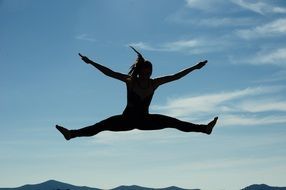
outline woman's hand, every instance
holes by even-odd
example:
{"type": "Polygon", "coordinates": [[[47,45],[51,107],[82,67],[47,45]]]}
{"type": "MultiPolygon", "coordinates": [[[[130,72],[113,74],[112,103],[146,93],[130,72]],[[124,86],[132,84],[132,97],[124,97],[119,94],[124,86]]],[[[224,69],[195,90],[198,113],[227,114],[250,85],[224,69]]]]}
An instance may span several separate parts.
{"type": "Polygon", "coordinates": [[[207,61],[207,60],[200,62],[196,65],[195,66],[194,65],[195,69],[200,69],[204,66],[206,65],[207,61]]]}
{"type": "Polygon", "coordinates": [[[92,62],[88,57],[84,56],[79,53],[79,55],[84,62],[88,64],[92,63],[92,62]]]}

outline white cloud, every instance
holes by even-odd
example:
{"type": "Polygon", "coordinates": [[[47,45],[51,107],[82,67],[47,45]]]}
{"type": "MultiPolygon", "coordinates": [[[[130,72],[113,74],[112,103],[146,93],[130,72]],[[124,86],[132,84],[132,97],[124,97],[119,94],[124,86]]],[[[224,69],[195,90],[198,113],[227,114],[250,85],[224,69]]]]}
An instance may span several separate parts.
{"type": "Polygon", "coordinates": [[[231,1],[234,3],[244,8],[260,14],[263,14],[265,10],[267,7],[265,3],[261,2],[252,3],[244,1],[245,0],[237,0],[235,1],[231,1]]]}
{"type": "Polygon", "coordinates": [[[227,156],[223,158],[218,159],[218,158],[213,159],[211,158],[203,158],[199,161],[185,162],[179,163],[175,165],[176,169],[184,173],[187,172],[191,172],[191,173],[195,172],[199,173],[202,171],[216,172],[214,173],[219,175],[217,171],[222,171],[226,169],[233,171],[243,170],[244,171],[253,172],[251,176],[256,176],[260,171],[253,170],[253,168],[263,168],[263,170],[272,170],[274,169],[276,164],[279,163],[278,165],[283,162],[285,159],[284,155],[280,156],[274,156],[270,155],[266,157],[253,156],[235,157],[229,157],[227,156]]]}
{"type": "Polygon", "coordinates": [[[286,118],[284,115],[280,116],[282,115],[275,116],[277,115],[263,116],[253,116],[249,114],[240,115],[238,114],[224,114],[220,119],[220,124],[224,126],[233,126],[231,125],[239,126],[243,126],[262,125],[281,124],[285,124],[286,122],[286,118]]]}
{"type": "Polygon", "coordinates": [[[252,60],[250,61],[254,64],[268,64],[285,65],[286,67],[286,48],[282,48],[280,49],[274,50],[270,52],[261,52],[252,60]]]}
{"type": "Polygon", "coordinates": [[[171,42],[165,44],[164,47],[166,50],[173,51],[178,51],[186,49],[193,48],[200,46],[200,44],[199,40],[181,40],[177,41],[171,42]]]}
{"type": "Polygon", "coordinates": [[[278,71],[278,72],[271,75],[269,75],[269,77],[261,79],[254,81],[254,83],[268,83],[282,81],[286,81],[286,70],[280,70],[282,71],[278,71]]]}
{"type": "Polygon", "coordinates": [[[243,0],[232,0],[233,3],[238,5],[243,8],[263,15],[267,13],[286,13],[286,8],[273,6],[274,5],[268,4],[266,3],[261,1],[251,2],[243,0]]]}
{"type": "MultiPolygon", "coordinates": [[[[244,18],[240,18],[222,17],[216,17],[212,18],[208,18],[202,19],[198,22],[196,22],[196,24],[204,26],[213,27],[230,26],[246,26],[250,25],[254,23],[254,20],[251,18],[246,17],[244,18]]],[[[191,22],[194,24],[195,24],[195,22],[191,22]]]]}
{"type": "Polygon", "coordinates": [[[181,40],[170,42],[165,43],[157,45],[153,45],[153,46],[147,43],[143,42],[134,43],[128,44],[130,45],[141,49],[153,51],[166,51],[170,52],[175,51],[184,51],[196,48],[200,46],[201,46],[201,42],[199,40],[193,39],[190,39],[186,40],[181,40]]]}
{"type": "Polygon", "coordinates": [[[176,117],[183,118],[186,120],[194,120],[194,116],[199,120],[203,120],[210,115],[216,116],[217,115],[222,118],[222,125],[250,125],[276,123],[286,123],[286,117],[275,114],[264,117],[263,112],[286,112],[286,101],[280,100],[278,101],[274,99],[266,99],[265,96],[269,96],[271,94],[279,93],[286,88],[283,86],[265,86],[263,87],[255,87],[227,92],[223,92],[198,96],[185,97],[172,99],[169,99],[165,105],[158,105],[152,106],[152,110],[176,117]]]}
{"type": "Polygon", "coordinates": [[[199,8],[204,7],[204,3],[205,4],[203,1],[197,0],[186,0],[187,5],[188,7],[192,7],[199,8]]]}
{"type": "Polygon", "coordinates": [[[136,47],[140,49],[151,51],[156,51],[175,52],[182,52],[194,54],[200,54],[210,52],[220,51],[221,50],[227,46],[228,44],[222,40],[218,39],[205,39],[199,38],[201,39],[188,39],[173,41],[152,45],[148,43],[142,42],[138,42],[127,44],[136,47]]]}
{"type": "Polygon", "coordinates": [[[274,13],[286,13],[286,8],[280,7],[273,7],[272,9],[274,13]]]}
{"type": "Polygon", "coordinates": [[[260,112],[273,111],[277,111],[286,112],[286,101],[277,100],[273,100],[269,99],[271,100],[264,100],[250,101],[246,101],[242,102],[239,106],[243,111],[251,112],[255,113],[260,112]]]}
{"type": "Polygon", "coordinates": [[[172,142],[176,142],[176,139],[181,139],[182,141],[182,137],[181,134],[177,133],[176,134],[167,132],[166,130],[156,131],[157,132],[149,131],[143,131],[135,129],[136,130],[121,132],[115,132],[117,133],[107,131],[97,134],[96,138],[91,138],[90,143],[94,144],[94,143],[103,145],[112,145],[117,144],[117,145],[129,143],[130,143],[131,140],[133,143],[141,143],[146,144],[146,142],[152,142],[152,144],[164,144],[172,142]],[[120,133],[120,135],[117,134],[120,133]]]}
{"type": "Polygon", "coordinates": [[[223,111],[227,110],[228,111],[234,109],[227,106],[219,106],[219,105],[227,102],[233,100],[245,97],[253,96],[261,94],[276,92],[280,88],[276,87],[256,87],[254,88],[246,88],[246,89],[229,92],[225,92],[198,96],[178,98],[170,100],[168,100],[166,105],[162,106],[152,106],[152,109],[160,111],[168,111],[170,115],[179,116],[184,116],[196,113],[197,112],[207,112],[211,111],[212,112],[215,110],[219,111],[223,111]]]}
{"type": "Polygon", "coordinates": [[[275,36],[286,35],[286,18],[282,18],[274,21],[261,26],[257,26],[257,27],[251,29],[247,29],[239,30],[237,32],[238,36],[245,39],[250,39],[262,37],[271,37],[275,36]]]}
{"type": "Polygon", "coordinates": [[[186,0],[186,5],[188,8],[192,8],[201,10],[206,11],[214,11],[216,8],[220,8],[221,6],[221,5],[225,4],[225,1],[223,0],[203,0],[205,1],[199,0],[186,0]]]}
{"type": "MultiPolygon", "coordinates": [[[[253,55],[245,56],[244,58],[236,59],[230,58],[230,62],[237,64],[244,63],[242,64],[262,65],[267,65],[265,64],[271,65],[275,65],[281,67],[281,68],[286,67],[286,48],[284,47],[276,49],[268,47],[258,52],[253,55]]],[[[277,73],[266,79],[255,81],[258,82],[272,82],[281,80],[285,80],[285,70],[284,72],[283,70],[278,73],[277,73]]]]}
{"type": "Polygon", "coordinates": [[[276,6],[272,4],[271,5],[269,1],[264,1],[258,0],[254,1],[238,0],[224,1],[226,0],[203,0],[205,1],[197,0],[186,0],[186,7],[199,10],[211,12],[213,11],[222,10],[226,11],[228,9],[224,9],[227,7],[230,9],[232,7],[227,4],[230,2],[244,9],[246,9],[256,13],[262,14],[262,15],[270,13],[271,14],[281,14],[286,13],[286,8],[284,7],[276,6]]]}
{"type": "Polygon", "coordinates": [[[213,27],[236,27],[249,26],[253,26],[256,22],[257,24],[257,20],[251,17],[242,16],[240,17],[233,17],[224,15],[222,16],[217,15],[212,15],[212,17],[204,17],[206,18],[200,17],[196,17],[189,15],[189,11],[185,10],[180,10],[168,16],[166,19],[171,22],[180,24],[188,26],[201,26],[210,28],[213,27]]]}
{"type": "Polygon", "coordinates": [[[211,27],[232,26],[244,26],[253,24],[255,21],[253,18],[249,17],[235,17],[225,16],[229,14],[225,14],[222,16],[218,16],[221,14],[215,14],[210,17],[211,16],[203,17],[197,17],[192,14],[192,10],[190,12],[190,9],[196,9],[206,12],[224,12],[229,11],[230,13],[233,6],[234,8],[233,4],[228,1],[220,0],[203,0],[205,1],[197,0],[186,0],[186,5],[184,9],[181,9],[175,12],[169,16],[168,15],[167,20],[173,22],[183,24],[194,26],[194,25],[199,26],[211,27]]]}
{"type": "Polygon", "coordinates": [[[81,40],[92,42],[94,42],[98,41],[89,35],[87,34],[81,34],[77,36],[76,35],[76,39],[81,40]]]}
{"type": "Polygon", "coordinates": [[[139,49],[153,51],[160,51],[160,49],[150,46],[148,43],[144,42],[134,42],[136,43],[132,43],[128,44],[128,46],[132,46],[137,48],[139,49]]]}

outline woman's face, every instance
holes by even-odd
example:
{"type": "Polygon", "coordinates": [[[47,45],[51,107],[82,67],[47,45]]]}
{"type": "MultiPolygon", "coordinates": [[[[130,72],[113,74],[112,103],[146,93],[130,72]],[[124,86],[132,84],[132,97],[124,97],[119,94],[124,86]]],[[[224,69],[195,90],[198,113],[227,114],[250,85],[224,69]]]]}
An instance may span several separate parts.
{"type": "Polygon", "coordinates": [[[138,72],[140,78],[149,79],[151,76],[152,72],[152,68],[150,67],[143,67],[139,70],[139,74],[138,72]]]}

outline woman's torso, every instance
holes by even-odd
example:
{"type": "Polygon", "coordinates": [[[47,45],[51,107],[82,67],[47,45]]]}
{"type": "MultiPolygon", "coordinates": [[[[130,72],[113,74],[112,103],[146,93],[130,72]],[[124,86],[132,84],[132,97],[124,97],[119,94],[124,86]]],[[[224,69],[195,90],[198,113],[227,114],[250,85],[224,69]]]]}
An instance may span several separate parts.
{"type": "Polygon", "coordinates": [[[143,117],[149,114],[149,106],[150,104],[155,90],[152,79],[148,79],[148,81],[146,85],[142,86],[137,78],[129,78],[126,83],[127,87],[127,105],[123,113],[124,115],[138,118],[139,117],[143,117]]]}

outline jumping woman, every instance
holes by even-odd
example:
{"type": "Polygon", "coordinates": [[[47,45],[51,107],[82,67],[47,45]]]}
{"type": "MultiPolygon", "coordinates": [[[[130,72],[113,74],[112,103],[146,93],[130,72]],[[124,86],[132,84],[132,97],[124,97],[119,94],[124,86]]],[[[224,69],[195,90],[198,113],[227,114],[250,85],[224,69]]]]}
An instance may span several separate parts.
{"type": "Polygon", "coordinates": [[[150,61],[144,59],[142,55],[132,47],[131,48],[136,52],[138,56],[134,64],[131,66],[128,74],[123,74],[112,70],[102,65],[91,60],[87,57],[80,54],[79,55],[84,62],[93,66],[104,74],[110,77],[121,81],[125,83],[127,87],[127,106],[121,115],[115,115],[90,126],[74,130],[70,130],[58,125],[55,126],[62,134],[66,140],[69,140],[76,137],[87,137],[95,135],[103,131],[112,131],[116,132],[121,131],[127,131],[135,129],[144,130],[157,130],[167,128],[174,128],[184,132],[199,132],[207,134],[211,134],[212,131],[217,121],[218,117],[215,117],[212,121],[205,125],[203,124],[195,124],[160,114],[149,114],[149,107],[154,93],[157,88],[163,84],[177,80],[185,76],[194,70],[201,69],[208,62],[205,60],[193,66],[183,70],[175,74],[156,78],[150,78],[152,73],[152,65],[150,61]]]}

